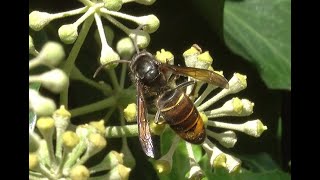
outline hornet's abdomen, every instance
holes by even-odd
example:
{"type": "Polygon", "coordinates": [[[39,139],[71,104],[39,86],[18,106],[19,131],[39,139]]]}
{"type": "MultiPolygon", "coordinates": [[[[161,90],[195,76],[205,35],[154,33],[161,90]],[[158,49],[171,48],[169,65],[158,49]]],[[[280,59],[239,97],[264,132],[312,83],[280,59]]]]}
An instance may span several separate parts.
{"type": "Polygon", "coordinates": [[[204,141],[206,136],[204,124],[196,108],[193,103],[186,94],[182,91],[178,89],[174,89],[166,92],[161,95],[157,101],[157,106],[160,110],[160,114],[164,119],[170,126],[180,137],[189,142],[195,144],[200,144],[204,141]]]}

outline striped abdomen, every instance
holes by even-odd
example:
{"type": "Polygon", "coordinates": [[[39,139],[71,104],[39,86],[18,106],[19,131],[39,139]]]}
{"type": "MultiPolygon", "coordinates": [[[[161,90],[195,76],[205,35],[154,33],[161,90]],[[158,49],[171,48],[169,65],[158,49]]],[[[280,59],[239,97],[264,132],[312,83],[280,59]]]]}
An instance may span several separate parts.
{"type": "Polygon", "coordinates": [[[193,103],[186,94],[182,91],[178,89],[173,89],[175,90],[168,91],[164,93],[158,98],[157,102],[157,106],[160,111],[160,114],[164,119],[170,126],[180,137],[189,142],[195,144],[201,144],[205,139],[206,135],[204,126],[203,121],[200,116],[196,108],[193,103]]]}

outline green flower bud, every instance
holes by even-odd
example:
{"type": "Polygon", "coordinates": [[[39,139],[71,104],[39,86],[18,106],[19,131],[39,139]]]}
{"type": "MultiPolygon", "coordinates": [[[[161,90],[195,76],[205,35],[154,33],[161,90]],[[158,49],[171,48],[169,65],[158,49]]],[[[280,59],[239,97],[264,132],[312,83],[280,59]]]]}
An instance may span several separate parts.
{"type": "Polygon", "coordinates": [[[104,4],[104,7],[108,9],[109,10],[113,11],[117,11],[121,9],[123,2],[122,4],[122,0],[103,0],[104,4]]]}
{"type": "Polygon", "coordinates": [[[37,153],[29,153],[29,169],[32,170],[37,170],[39,167],[39,161],[37,153]]]}
{"type": "Polygon", "coordinates": [[[220,133],[216,133],[208,129],[207,128],[206,132],[208,136],[212,137],[218,141],[219,141],[220,144],[227,148],[231,148],[234,147],[235,143],[237,142],[237,138],[235,133],[232,131],[228,131],[220,133]]]}
{"type": "Polygon", "coordinates": [[[39,116],[47,116],[52,115],[52,113],[56,110],[56,106],[53,100],[45,97],[43,97],[36,91],[32,89],[29,89],[29,107],[39,116]]]}
{"type": "Polygon", "coordinates": [[[195,67],[198,60],[198,58],[197,58],[200,53],[201,53],[199,49],[193,46],[187,50],[183,53],[183,58],[184,56],[185,62],[187,67],[195,67]]]}
{"type": "Polygon", "coordinates": [[[47,42],[43,47],[38,57],[39,58],[41,59],[41,63],[48,66],[52,66],[54,67],[56,66],[64,59],[65,55],[63,48],[59,43],[53,42],[47,42]]]}
{"type": "Polygon", "coordinates": [[[128,180],[131,170],[131,168],[129,168],[121,164],[118,164],[117,166],[110,170],[107,174],[108,175],[103,176],[103,179],[107,179],[124,180],[128,180]]]}
{"type": "Polygon", "coordinates": [[[213,118],[225,116],[248,116],[252,114],[253,113],[253,109],[254,103],[253,103],[246,99],[240,99],[236,97],[224,103],[224,104],[222,107],[209,111],[206,112],[209,118],[213,118]]]}
{"type": "Polygon", "coordinates": [[[229,173],[232,173],[239,172],[241,168],[241,160],[235,157],[228,154],[226,154],[226,168],[228,169],[229,173]]]}
{"type": "Polygon", "coordinates": [[[191,180],[198,180],[203,178],[205,174],[204,173],[201,169],[199,165],[197,164],[193,165],[192,165],[188,173],[188,177],[187,178],[191,180]]]}
{"type": "Polygon", "coordinates": [[[147,47],[149,45],[150,41],[150,36],[147,32],[140,30],[131,30],[129,34],[128,34],[130,38],[132,38],[135,42],[136,40],[136,43],[139,49],[143,49],[147,47]]]}
{"type": "Polygon", "coordinates": [[[90,172],[89,171],[85,166],[81,165],[77,165],[71,169],[70,172],[70,178],[73,180],[85,180],[89,179],[90,175],[90,172]]]}
{"type": "Polygon", "coordinates": [[[249,121],[243,124],[242,123],[243,128],[243,132],[249,135],[256,137],[260,137],[261,134],[266,130],[267,130],[267,126],[266,126],[258,119],[256,120],[249,121]]]}
{"type": "Polygon", "coordinates": [[[172,159],[171,161],[166,159],[158,159],[160,160],[156,160],[153,165],[155,170],[156,170],[157,173],[162,174],[169,174],[171,172],[172,166],[172,159]]]}
{"type": "Polygon", "coordinates": [[[66,44],[70,44],[74,43],[78,36],[78,27],[76,25],[72,24],[66,24],[68,25],[63,25],[58,29],[58,33],[61,40],[63,42],[66,44]]]}
{"type": "Polygon", "coordinates": [[[29,128],[29,153],[31,153],[35,152],[39,149],[40,143],[41,138],[33,131],[32,132],[29,128]]]}
{"type": "Polygon", "coordinates": [[[128,123],[129,122],[134,122],[136,121],[137,111],[137,107],[135,103],[132,103],[128,105],[124,110],[124,116],[128,123]]]}
{"type": "Polygon", "coordinates": [[[53,133],[54,127],[55,127],[54,125],[54,121],[52,117],[40,117],[37,121],[36,127],[37,125],[37,127],[41,133],[41,134],[45,136],[44,134],[53,133]]]}
{"type": "Polygon", "coordinates": [[[49,13],[36,11],[32,11],[29,15],[29,27],[36,31],[40,31],[45,26],[50,23],[51,19],[52,21],[52,17],[49,13]]]}
{"type": "Polygon", "coordinates": [[[198,61],[197,61],[195,66],[196,68],[207,69],[210,67],[213,61],[213,59],[209,53],[208,51],[205,52],[197,56],[198,61]]]}
{"type": "Polygon", "coordinates": [[[124,160],[123,159],[124,155],[113,150],[111,150],[104,158],[101,162],[95,166],[91,167],[90,170],[93,173],[98,172],[102,170],[111,169],[115,167],[119,164],[123,164],[124,160]]]}
{"type": "Polygon", "coordinates": [[[164,63],[172,65],[174,64],[174,58],[173,54],[169,51],[167,51],[163,49],[160,50],[162,51],[157,51],[155,57],[156,59],[162,63],[164,63]]]}
{"type": "Polygon", "coordinates": [[[134,0],[135,2],[140,4],[147,5],[151,5],[157,0],[134,0]]]}
{"type": "Polygon", "coordinates": [[[134,45],[132,41],[129,37],[125,37],[118,41],[117,45],[116,46],[117,51],[120,55],[122,57],[126,59],[128,59],[135,53],[135,49],[134,45]]]}
{"type": "Polygon", "coordinates": [[[35,56],[39,54],[38,53],[34,46],[33,40],[31,36],[29,34],[29,54],[31,54],[35,56]]]}
{"type": "Polygon", "coordinates": [[[106,140],[101,134],[95,133],[91,133],[90,135],[89,133],[88,142],[88,149],[87,149],[89,156],[92,156],[100,151],[107,145],[107,141],[106,140]]]}
{"type": "Polygon", "coordinates": [[[138,20],[137,21],[139,25],[144,25],[142,29],[148,33],[152,33],[156,31],[159,27],[160,26],[160,22],[158,18],[154,15],[153,14],[149,15],[138,17],[138,20]]]}
{"type": "MultiPolygon", "coordinates": [[[[120,60],[120,57],[112,48],[108,47],[106,48],[102,48],[100,60],[100,62],[102,65],[113,61],[120,60]]],[[[110,65],[105,67],[105,68],[110,69],[110,68],[114,68],[119,64],[117,63],[112,63],[114,64],[110,64],[110,65]]]]}
{"type": "Polygon", "coordinates": [[[166,125],[166,123],[160,123],[156,124],[153,119],[152,121],[151,119],[150,124],[150,130],[152,133],[153,134],[157,135],[161,135],[165,129],[166,125]]]}
{"type": "Polygon", "coordinates": [[[88,124],[90,125],[96,129],[97,129],[97,132],[101,134],[103,137],[105,134],[105,129],[104,120],[99,120],[101,121],[93,121],[88,124]]]}
{"type": "Polygon", "coordinates": [[[79,139],[79,138],[75,132],[71,131],[68,131],[64,132],[62,136],[63,146],[70,151],[71,150],[78,144],[80,140],[79,139]]]}
{"type": "Polygon", "coordinates": [[[65,89],[68,86],[69,82],[68,76],[65,73],[65,72],[59,69],[54,69],[50,71],[45,73],[44,73],[40,76],[42,84],[45,87],[49,90],[55,93],[58,93],[65,89]]]}

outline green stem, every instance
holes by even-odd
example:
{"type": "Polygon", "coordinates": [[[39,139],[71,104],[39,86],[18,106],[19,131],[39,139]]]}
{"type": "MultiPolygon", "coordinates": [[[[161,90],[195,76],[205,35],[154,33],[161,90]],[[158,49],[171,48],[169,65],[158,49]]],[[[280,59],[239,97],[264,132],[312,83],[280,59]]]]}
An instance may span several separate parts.
{"type": "Polygon", "coordinates": [[[135,22],[135,23],[139,24],[139,17],[134,16],[130,15],[120,12],[114,11],[110,11],[105,8],[101,8],[100,10],[103,14],[104,13],[114,16],[124,19],[135,22]]]}
{"type": "Polygon", "coordinates": [[[125,63],[123,63],[122,66],[120,80],[120,86],[123,90],[124,86],[124,82],[126,77],[127,69],[127,64],[125,63]]]}
{"type": "Polygon", "coordinates": [[[34,69],[32,68],[36,67],[41,64],[41,59],[37,57],[33,58],[33,59],[29,61],[29,70],[34,69]]]}
{"type": "Polygon", "coordinates": [[[110,95],[112,92],[112,90],[109,84],[106,84],[102,85],[98,83],[97,82],[92,80],[88,78],[84,78],[86,79],[81,79],[82,82],[86,83],[86,84],[95,88],[99,90],[105,95],[110,95]]]}
{"type": "Polygon", "coordinates": [[[110,108],[103,119],[106,121],[104,122],[107,122],[115,110],[115,107],[111,108],[110,108]]]}
{"type": "Polygon", "coordinates": [[[53,19],[56,19],[65,17],[79,14],[86,12],[89,8],[90,7],[83,7],[81,8],[80,8],[68,11],[58,13],[52,14],[51,15],[53,19]]]}
{"type": "Polygon", "coordinates": [[[133,125],[117,126],[110,126],[106,127],[106,135],[105,133],[106,138],[112,138],[125,137],[123,136],[129,137],[138,136],[138,128],[137,124],[131,124],[133,125]]]}
{"type": "Polygon", "coordinates": [[[114,96],[112,96],[100,101],[84,106],[70,110],[70,112],[73,118],[74,117],[79,116],[84,114],[100,110],[110,107],[112,107],[116,106],[117,102],[117,98],[114,96]]]}
{"type": "MultiPolygon", "coordinates": [[[[70,76],[71,71],[74,66],[75,61],[77,57],[85,39],[89,31],[94,19],[93,17],[94,16],[90,17],[84,22],[78,37],[73,47],[72,48],[70,53],[67,59],[63,68],[63,69],[67,75],[68,76],[70,76]]],[[[69,85],[61,92],[60,99],[60,104],[63,105],[68,109],[68,91],[69,85]]]]}
{"type": "Polygon", "coordinates": [[[111,79],[111,82],[113,86],[117,93],[120,89],[121,89],[119,84],[118,81],[116,73],[114,69],[110,69],[108,70],[107,71],[107,72],[111,79]]]}

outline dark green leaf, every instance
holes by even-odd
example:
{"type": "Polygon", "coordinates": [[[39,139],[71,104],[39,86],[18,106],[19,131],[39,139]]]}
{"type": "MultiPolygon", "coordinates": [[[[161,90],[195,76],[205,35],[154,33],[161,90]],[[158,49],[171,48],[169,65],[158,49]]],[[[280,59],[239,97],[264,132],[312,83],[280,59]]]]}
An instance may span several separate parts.
{"type": "Polygon", "coordinates": [[[244,164],[248,167],[250,171],[255,172],[265,172],[277,169],[279,169],[279,167],[272,159],[268,154],[264,153],[259,153],[261,154],[249,155],[237,155],[237,157],[241,159],[244,164]]]}
{"type": "Polygon", "coordinates": [[[269,88],[291,90],[291,8],[291,0],[246,0],[232,1],[230,0],[225,2],[224,15],[224,38],[226,43],[230,49],[255,65],[259,72],[262,78],[269,88]]]}

